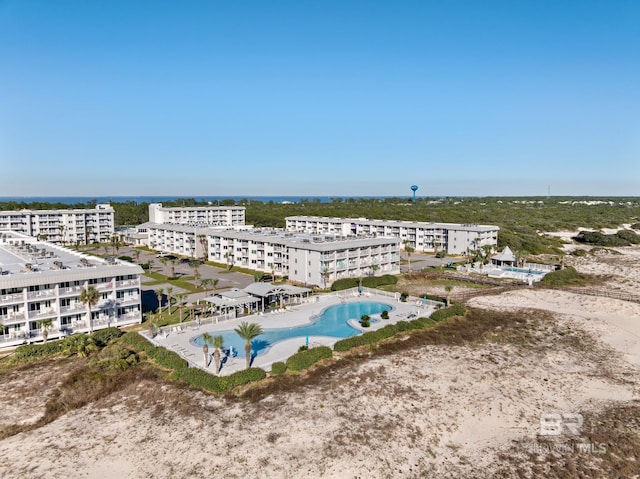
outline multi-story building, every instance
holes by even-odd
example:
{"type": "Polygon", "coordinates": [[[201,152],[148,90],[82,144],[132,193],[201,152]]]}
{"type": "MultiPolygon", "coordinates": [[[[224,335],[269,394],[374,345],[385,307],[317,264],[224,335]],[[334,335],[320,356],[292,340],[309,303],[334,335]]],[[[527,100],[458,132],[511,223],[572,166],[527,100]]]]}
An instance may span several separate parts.
{"type": "Polygon", "coordinates": [[[108,204],[97,204],[95,208],[85,209],[26,210],[8,211],[0,211],[0,230],[10,230],[43,239],[51,242],[63,244],[85,244],[97,242],[107,242],[111,240],[115,230],[114,215],[114,209],[108,204]]]}
{"type": "Polygon", "coordinates": [[[161,203],[151,203],[149,206],[149,222],[159,224],[182,224],[208,226],[232,226],[245,224],[245,208],[236,206],[213,206],[213,205],[201,207],[163,207],[161,203]]]}
{"type": "Polygon", "coordinates": [[[3,231],[0,236],[0,347],[14,346],[26,342],[42,339],[43,320],[51,320],[51,327],[47,329],[49,338],[58,338],[76,332],[82,332],[113,326],[123,326],[141,322],[141,291],[140,276],[143,272],[140,266],[117,260],[106,260],[67,249],[59,245],[43,241],[17,232],[3,231]],[[98,303],[91,308],[90,316],[86,305],[79,300],[82,290],[93,286],[100,295],[98,303]]]}
{"type": "Polygon", "coordinates": [[[486,225],[419,222],[388,220],[372,220],[365,218],[344,218],[305,216],[286,217],[286,230],[314,234],[334,234],[344,237],[372,236],[379,237],[397,238],[403,247],[410,246],[417,252],[431,252],[444,251],[448,254],[463,254],[469,251],[479,249],[486,245],[496,247],[499,227],[486,225]]]}
{"type": "Polygon", "coordinates": [[[287,277],[292,281],[309,285],[329,285],[337,279],[382,274],[396,274],[400,273],[399,240],[395,238],[340,238],[335,235],[318,235],[298,234],[281,230],[202,228],[184,225],[149,225],[150,243],[158,250],[200,258],[205,257],[211,261],[287,277]]]}

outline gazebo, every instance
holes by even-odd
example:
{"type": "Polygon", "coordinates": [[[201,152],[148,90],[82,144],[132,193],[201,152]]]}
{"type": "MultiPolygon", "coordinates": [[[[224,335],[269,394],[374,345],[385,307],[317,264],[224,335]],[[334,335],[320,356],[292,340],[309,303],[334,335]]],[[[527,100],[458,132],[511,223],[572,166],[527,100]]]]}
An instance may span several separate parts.
{"type": "Polygon", "coordinates": [[[511,267],[516,266],[517,262],[517,259],[515,255],[507,245],[503,251],[492,257],[491,260],[492,265],[500,267],[506,267],[504,266],[511,267]]]}
{"type": "Polygon", "coordinates": [[[228,314],[232,312],[236,318],[238,315],[238,311],[240,308],[243,312],[245,308],[250,312],[256,311],[261,302],[261,298],[248,294],[246,291],[235,288],[230,290],[220,292],[212,296],[205,298],[205,301],[209,303],[222,314],[228,314]]]}
{"type": "Polygon", "coordinates": [[[298,297],[300,298],[306,295],[308,297],[311,293],[311,289],[284,284],[275,285],[268,283],[255,282],[251,284],[244,289],[244,291],[256,297],[260,298],[262,305],[261,310],[264,311],[266,305],[274,302],[278,303],[282,306],[286,304],[291,304],[291,297],[298,297]]]}

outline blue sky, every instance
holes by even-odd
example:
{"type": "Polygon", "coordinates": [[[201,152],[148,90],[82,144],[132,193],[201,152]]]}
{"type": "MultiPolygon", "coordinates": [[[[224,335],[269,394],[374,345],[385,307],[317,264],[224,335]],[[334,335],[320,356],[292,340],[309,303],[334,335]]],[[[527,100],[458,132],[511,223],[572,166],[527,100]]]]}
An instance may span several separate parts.
{"type": "Polygon", "coordinates": [[[0,196],[89,195],[405,195],[412,184],[420,185],[419,195],[546,195],[548,184],[555,195],[640,195],[640,2],[634,0],[404,1],[141,1],[0,0],[0,196]]]}

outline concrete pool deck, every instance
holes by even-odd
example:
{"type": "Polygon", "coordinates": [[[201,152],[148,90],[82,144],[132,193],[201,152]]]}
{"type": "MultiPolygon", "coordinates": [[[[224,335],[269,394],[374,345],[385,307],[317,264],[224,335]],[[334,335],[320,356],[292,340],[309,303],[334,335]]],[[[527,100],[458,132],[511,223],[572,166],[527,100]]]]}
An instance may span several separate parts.
{"type": "MultiPolygon", "coordinates": [[[[311,324],[312,318],[320,314],[328,307],[336,304],[367,301],[385,303],[392,307],[388,320],[380,320],[372,323],[365,331],[372,331],[408,318],[413,313],[417,313],[417,317],[428,317],[435,309],[433,302],[424,305],[416,298],[403,302],[392,296],[374,293],[369,290],[361,295],[351,293],[345,294],[329,294],[311,297],[309,301],[288,306],[284,312],[255,314],[232,319],[219,320],[214,317],[201,318],[200,324],[193,322],[167,326],[153,338],[152,342],[175,352],[188,361],[190,365],[214,373],[214,364],[204,367],[204,356],[201,347],[193,344],[192,340],[206,332],[214,335],[219,332],[233,330],[242,322],[258,323],[264,329],[296,327],[311,324]]],[[[306,344],[306,336],[274,342],[268,349],[255,357],[252,366],[270,370],[272,363],[285,360],[298,351],[299,347],[306,344]]],[[[235,357],[228,357],[219,374],[226,375],[244,369],[246,365],[245,352],[241,349],[235,357]]],[[[322,345],[332,347],[340,338],[328,336],[309,336],[309,346],[313,347],[322,345]]],[[[380,319],[380,314],[372,315],[372,319],[380,319]]],[[[209,352],[214,353],[211,346],[209,352]]],[[[147,338],[149,333],[143,333],[147,338]]]]}

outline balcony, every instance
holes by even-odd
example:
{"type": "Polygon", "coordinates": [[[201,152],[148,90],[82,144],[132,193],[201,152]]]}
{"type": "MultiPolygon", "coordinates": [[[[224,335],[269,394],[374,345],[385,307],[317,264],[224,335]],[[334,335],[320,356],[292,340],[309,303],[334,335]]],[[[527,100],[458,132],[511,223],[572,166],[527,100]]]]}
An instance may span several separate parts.
{"type": "Polygon", "coordinates": [[[50,298],[55,296],[55,290],[53,289],[48,289],[50,290],[46,290],[32,291],[27,293],[28,300],[29,299],[33,299],[50,298]]]}
{"type": "Polygon", "coordinates": [[[71,287],[67,287],[59,288],[59,296],[74,296],[79,295],[83,288],[80,286],[75,286],[71,287]]]}
{"type": "Polygon", "coordinates": [[[39,310],[29,311],[29,319],[38,319],[56,317],[58,313],[52,308],[50,308],[46,310],[39,310]]]}
{"type": "Polygon", "coordinates": [[[138,280],[133,279],[129,280],[116,281],[116,287],[118,288],[131,286],[135,286],[135,287],[139,286],[139,284],[138,280]]]}
{"type": "Polygon", "coordinates": [[[76,303],[68,306],[61,306],[60,309],[60,313],[62,314],[75,313],[86,311],[86,307],[84,304],[80,303],[76,303]]]}
{"type": "Polygon", "coordinates": [[[17,312],[9,311],[7,315],[4,315],[0,316],[0,322],[6,325],[12,324],[12,323],[24,321],[26,318],[26,316],[24,312],[17,312]]]}
{"type": "Polygon", "coordinates": [[[109,281],[111,282],[103,283],[99,283],[92,286],[94,286],[96,290],[101,291],[111,290],[113,287],[113,281],[109,281]]]}
{"type": "Polygon", "coordinates": [[[21,302],[25,299],[23,293],[11,293],[13,294],[9,294],[2,296],[0,296],[0,304],[5,303],[12,303],[21,302]]]}

